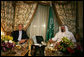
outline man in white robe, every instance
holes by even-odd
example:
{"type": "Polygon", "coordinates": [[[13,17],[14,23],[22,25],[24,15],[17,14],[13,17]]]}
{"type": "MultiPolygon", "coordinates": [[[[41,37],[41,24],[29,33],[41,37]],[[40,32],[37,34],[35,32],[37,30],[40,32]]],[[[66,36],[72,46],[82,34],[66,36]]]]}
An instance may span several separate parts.
{"type": "Polygon", "coordinates": [[[55,37],[49,40],[50,42],[55,41],[56,43],[61,41],[63,37],[66,37],[70,40],[72,40],[72,42],[76,43],[76,40],[73,34],[69,31],[68,30],[67,26],[61,26],[60,28],[59,26],[59,31],[60,32],[56,33],[55,37]]]}

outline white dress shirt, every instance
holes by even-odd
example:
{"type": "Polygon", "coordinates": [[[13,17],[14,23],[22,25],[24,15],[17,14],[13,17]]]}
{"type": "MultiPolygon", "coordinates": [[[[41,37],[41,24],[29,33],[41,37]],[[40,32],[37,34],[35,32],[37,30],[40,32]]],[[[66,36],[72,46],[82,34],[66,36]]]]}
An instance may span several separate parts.
{"type": "Polygon", "coordinates": [[[21,41],[22,35],[22,31],[19,31],[19,34],[18,41],[21,41]]]}

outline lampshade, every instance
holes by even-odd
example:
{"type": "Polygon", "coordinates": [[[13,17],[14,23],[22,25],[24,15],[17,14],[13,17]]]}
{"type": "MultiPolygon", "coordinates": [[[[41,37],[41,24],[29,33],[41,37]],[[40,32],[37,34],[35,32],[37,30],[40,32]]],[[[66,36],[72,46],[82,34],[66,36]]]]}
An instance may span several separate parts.
{"type": "Polygon", "coordinates": [[[2,27],[1,28],[1,35],[5,35],[5,34],[2,27]]]}

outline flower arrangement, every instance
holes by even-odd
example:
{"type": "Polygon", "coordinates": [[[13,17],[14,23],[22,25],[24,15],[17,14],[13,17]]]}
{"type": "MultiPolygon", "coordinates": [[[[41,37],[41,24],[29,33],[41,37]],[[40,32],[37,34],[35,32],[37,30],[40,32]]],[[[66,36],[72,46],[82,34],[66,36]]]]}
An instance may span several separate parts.
{"type": "MultiPolygon", "coordinates": [[[[67,49],[69,52],[69,50],[74,48],[74,43],[66,37],[64,37],[63,37],[61,42],[60,40],[58,47],[57,46],[58,50],[59,50],[65,53],[66,53],[67,49]]],[[[71,53],[72,53],[72,52],[71,51],[71,53]]]]}
{"type": "Polygon", "coordinates": [[[5,52],[5,51],[10,50],[17,45],[15,43],[13,40],[13,37],[12,37],[8,35],[1,35],[1,50],[5,52]]]}
{"type": "Polygon", "coordinates": [[[78,47],[78,45],[74,43],[66,37],[64,37],[63,36],[62,41],[61,41],[54,47],[65,54],[72,55],[76,55],[81,52],[80,44],[78,47]]]}
{"type": "Polygon", "coordinates": [[[12,37],[8,35],[1,35],[1,40],[5,41],[5,40],[9,41],[7,40],[13,40],[13,37],[12,37]]]}

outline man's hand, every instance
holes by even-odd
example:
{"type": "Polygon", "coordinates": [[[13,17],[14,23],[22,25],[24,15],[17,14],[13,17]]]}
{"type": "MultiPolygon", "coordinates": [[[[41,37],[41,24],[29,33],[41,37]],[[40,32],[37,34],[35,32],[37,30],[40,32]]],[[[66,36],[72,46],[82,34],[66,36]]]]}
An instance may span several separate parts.
{"type": "Polygon", "coordinates": [[[51,43],[54,41],[51,39],[48,41],[51,43]]]}
{"type": "Polygon", "coordinates": [[[49,41],[51,43],[55,43],[57,41],[53,41],[51,38],[49,41]]]}
{"type": "Polygon", "coordinates": [[[27,40],[25,39],[21,39],[23,40],[19,41],[20,44],[25,42],[27,40]]]}

